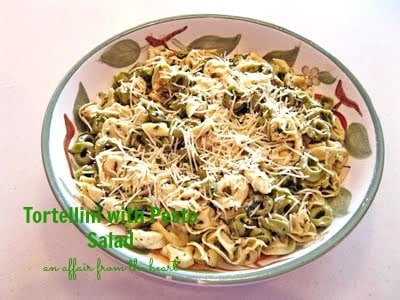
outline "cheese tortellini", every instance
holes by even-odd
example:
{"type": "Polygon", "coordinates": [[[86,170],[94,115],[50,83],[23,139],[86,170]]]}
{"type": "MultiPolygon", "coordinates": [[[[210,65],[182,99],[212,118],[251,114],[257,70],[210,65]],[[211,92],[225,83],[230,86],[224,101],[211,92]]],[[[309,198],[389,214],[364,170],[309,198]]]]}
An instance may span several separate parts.
{"type": "Polygon", "coordinates": [[[326,97],[321,100],[315,99],[305,77],[298,74],[282,59],[273,59],[269,62],[255,53],[237,54],[228,58],[213,50],[190,49],[179,51],[149,47],[148,59],[115,76],[112,87],[98,99],[80,107],[79,116],[88,129],[81,133],[69,150],[77,166],[74,176],[80,191],[80,200],[85,207],[92,210],[100,209],[105,217],[109,212],[135,210],[143,212],[143,222],[135,224],[125,217],[117,218],[114,223],[124,224],[127,232],[134,232],[134,244],[137,248],[155,250],[170,260],[177,259],[181,268],[236,268],[257,267],[260,260],[267,257],[271,259],[292,253],[298,247],[311,242],[334,221],[330,202],[338,193],[344,179],[348,153],[343,145],[345,134],[340,122],[332,111],[333,99],[326,97]],[[177,212],[196,212],[196,223],[179,223],[177,212]],[[165,210],[165,215],[152,219],[153,207],[165,210]]]}

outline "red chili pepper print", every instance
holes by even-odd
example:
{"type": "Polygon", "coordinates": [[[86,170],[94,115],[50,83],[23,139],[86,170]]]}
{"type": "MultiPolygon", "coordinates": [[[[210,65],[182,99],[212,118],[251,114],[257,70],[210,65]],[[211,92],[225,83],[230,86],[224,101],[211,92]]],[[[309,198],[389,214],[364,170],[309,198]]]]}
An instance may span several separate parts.
{"type": "Polygon", "coordinates": [[[152,36],[147,36],[145,39],[150,45],[154,47],[163,46],[168,49],[170,49],[169,48],[166,42],[168,41],[178,34],[179,34],[186,30],[187,28],[187,26],[185,26],[168,34],[161,38],[156,38],[152,36]]]}
{"type": "Polygon", "coordinates": [[[340,79],[335,90],[335,94],[338,99],[339,99],[339,103],[335,105],[333,109],[338,109],[340,106],[342,104],[346,106],[350,107],[356,110],[360,115],[361,116],[363,116],[361,111],[359,107],[356,102],[348,98],[345,93],[342,85],[342,81],[340,79]]]}
{"type": "Polygon", "coordinates": [[[64,151],[68,164],[70,172],[72,177],[74,176],[73,171],[71,160],[69,156],[68,148],[71,141],[74,136],[75,132],[75,128],[73,124],[66,114],[64,114],[64,119],[66,130],[66,134],[64,138],[64,151]]]}

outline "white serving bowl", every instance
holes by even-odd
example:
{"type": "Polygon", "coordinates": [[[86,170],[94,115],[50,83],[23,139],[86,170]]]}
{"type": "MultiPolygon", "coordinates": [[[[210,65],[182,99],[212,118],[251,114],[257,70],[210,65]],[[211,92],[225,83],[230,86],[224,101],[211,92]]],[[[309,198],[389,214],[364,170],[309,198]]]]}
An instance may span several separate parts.
{"type": "MultiPolygon", "coordinates": [[[[381,178],[384,160],[384,146],[382,130],[371,100],[362,86],[350,71],[337,59],[317,45],[302,36],[280,27],[263,21],[239,17],[219,15],[187,15],[156,20],[133,28],[116,35],[97,46],[74,65],[57,87],[50,101],[44,120],[42,134],[42,156],[48,180],[57,200],[64,210],[80,204],[76,199],[77,189],[71,178],[63,147],[65,132],[64,113],[72,119],[75,99],[85,96],[84,89],[91,100],[96,98],[99,91],[105,91],[110,87],[115,74],[128,69],[134,62],[145,57],[146,36],[153,35],[159,37],[185,26],[188,28],[176,36],[176,40],[166,42],[173,49],[179,40],[180,44],[196,47],[218,47],[232,54],[253,51],[262,56],[284,58],[299,73],[306,73],[315,84],[315,92],[335,97],[335,89],[340,79],[347,96],[355,101],[362,113],[362,117],[356,110],[342,104],[340,111],[349,124],[353,123],[351,142],[355,143],[351,152],[359,158],[351,157],[348,164],[352,167],[342,186],[351,192],[352,197],[347,209],[347,213],[334,219],[333,223],[311,244],[288,255],[282,261],[257,269],[220,272],[184,270],[164,272],[148,272],[157,276],[181,282],[204,284],[234,284],[258,281],[271,278],[295,269],[317,258],[338,244],[356,225],[367,211],[377,191],[381,178]],[[210,35],[217,37],[198,38],[210,35]]],[[[104,251],[124,263],[133,258],[138,258],[138,266],[147,266],[150,255],[134,250],[114,248],[104,251]]],[[[99,234],[106,234],[109,230],[105,225],[93,223],[81,223],[75,225],[85,235],[93,230],[99,234]]],[[[156,256],[155,264],[163,265],[156,256]]]]}

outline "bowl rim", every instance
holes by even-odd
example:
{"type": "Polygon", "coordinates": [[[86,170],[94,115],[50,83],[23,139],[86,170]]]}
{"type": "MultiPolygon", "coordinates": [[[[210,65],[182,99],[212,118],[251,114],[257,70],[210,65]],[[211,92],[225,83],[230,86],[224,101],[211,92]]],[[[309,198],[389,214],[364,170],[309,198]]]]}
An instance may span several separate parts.
{"type": "MultiPolygon", "coordinates": [[[[182,283],[191,284],[221,285],[234,284],[244,284],[269,279],[297,269],[313,261],[329,251],[348,235],[360,221],[370,206],[378,190],[382,176],[384,164],[384,138],[380,122],[372,103],[371,99],[359,81],[342,62],[325,50],[310,40],[296,33],[277,25],[268,22],[246,17],[220,14],[187,14],[163,18],[144,23],[121,32],[104,41],[91,50],[85,55],[70,69],[57,86],[51,98],[45,113],[42,126],[41,143],[42,160],[48,182],[55,197],[62,209],[67,210],[70,202],[63,192],[55,179],[56,175],[50,160],[50,146],[48,142],[50,133],[50,127],[54,110],[59,97],[65,86],[77,70],[94,54],[116,40],[130,33],[155,25],[178,20],[209,18],[224,19],[248,22],[277,30],[296,38],[307,44],[327,57],[351,80],[362,97],[367,107],[374,126],[376,147],[375,164],[371,181],[363,201],[353,215],[343,227],[328,240],[315,249],[298,258],[294,258],[289,264],[284,264],[265,270],[263,268],[252,270],[248,272],[238,271],[231,271],[223,273],[212,273],[184,270],[161,272],[146,271],[147,274],[182,283]]],[[[120,262],[127,264],[129,257],[114,248],[101,249],[120,262]]],[[[85,223],[73,223],[85,236],[89,231],[89,225],[85,223]]],[[[138,266],[147,267],[143,262],[138,261],[138,266]]]]}

